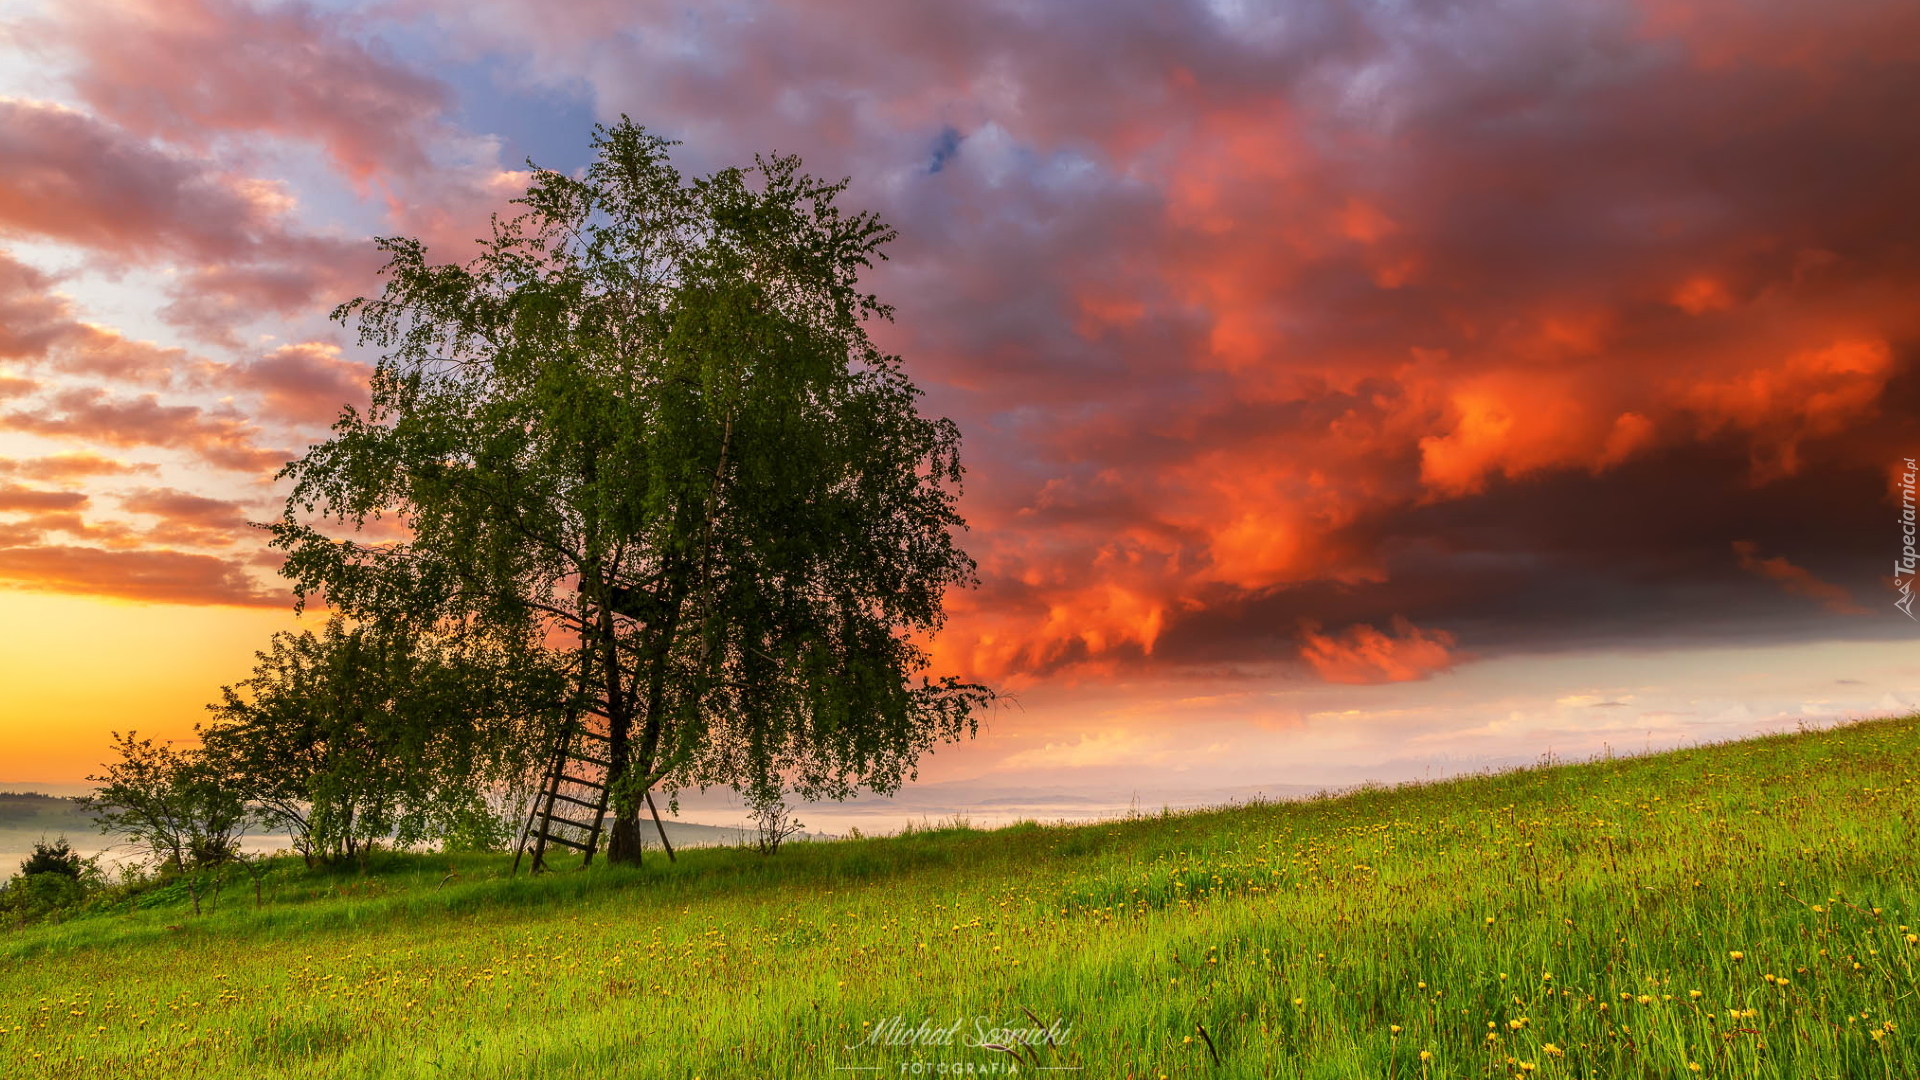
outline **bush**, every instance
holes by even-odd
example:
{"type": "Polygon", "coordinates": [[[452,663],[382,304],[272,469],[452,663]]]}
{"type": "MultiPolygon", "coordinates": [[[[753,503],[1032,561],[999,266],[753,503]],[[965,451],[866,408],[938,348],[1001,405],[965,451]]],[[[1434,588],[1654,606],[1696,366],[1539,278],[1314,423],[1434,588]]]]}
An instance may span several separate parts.
{"type": "Polygon", "coordinates": [[[83,857],[73,850],[63,837],[52,842],[44,840],[35,843],[31,854],[22,862],[20,875],[0,886],[0,913],[24,922],[79,907],[104,880],[96,858],[83,857]]]}

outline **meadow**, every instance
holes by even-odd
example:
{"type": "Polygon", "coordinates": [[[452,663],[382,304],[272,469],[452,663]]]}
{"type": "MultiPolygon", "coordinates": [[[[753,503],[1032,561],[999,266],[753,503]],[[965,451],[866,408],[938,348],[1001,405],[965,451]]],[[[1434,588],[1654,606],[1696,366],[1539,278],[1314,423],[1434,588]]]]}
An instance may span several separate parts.
{"type": "Polygon", "coordinates": [[[0,933],[0,1074],[9,1077],[771,1077],[1047,1075],[1098,1077],[1637,1077],[1906,1078],[1920,1075],[1915,819],[1920,816],[1920,716],[1637,757],[1555,766],[1328,798],[1142,817],[1079,827],[933,828],[887,838],[796,844],[769,858],[739,848],[684,851],[676,862],[507,878],[508,857],[387,855],[365,873],[276,864],[256,890],[240,877],[197,917],[177,884],[107,910],[0,933]]]}

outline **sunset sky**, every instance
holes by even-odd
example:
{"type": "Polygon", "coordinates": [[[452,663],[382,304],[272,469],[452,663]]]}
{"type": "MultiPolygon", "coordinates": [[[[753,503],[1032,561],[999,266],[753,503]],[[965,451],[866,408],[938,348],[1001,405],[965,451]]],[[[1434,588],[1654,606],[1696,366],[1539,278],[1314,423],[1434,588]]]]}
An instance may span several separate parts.
{"type": "Polygon", "coordinates": [[[75,784],[103,759],[110,729],[183,737],[273,631],[299,625],[257,529],[283,494],[270,477],[363,393],[371,358],[326,312],[379,284],[372,235],[420,235],[441,262],[468,257],[489,216],[526,187],[525,163],[579,169],[593,124],[627,115],[672,139],[689,174],[791,151],[901,232],[870,284],[898,315],[872,331],[965,434],[967,537],[983,584],[954,598],[938,662],[1008,693],[977,741],[929,758],[923,776],[957,805],[1027,790],[1103,799],[1408,778],[1507,763],[1646,748],[1920,707],[1920,624],[1894,607],[1903,459],[1920,455],[1920,10],[1911,0],[1650,0],[1646,2],[820,2],[0,0],[0,786],[75,784]]]}

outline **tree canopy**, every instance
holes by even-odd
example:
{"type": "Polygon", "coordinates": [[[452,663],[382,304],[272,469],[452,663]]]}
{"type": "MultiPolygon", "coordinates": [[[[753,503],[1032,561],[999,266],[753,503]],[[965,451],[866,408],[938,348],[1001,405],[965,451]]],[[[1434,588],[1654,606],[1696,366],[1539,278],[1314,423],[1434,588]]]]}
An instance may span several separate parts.
{"type": "Polygon", "coordinates": [[[836,203],[846,184],[817,181],[786,155],[687,181],[667,161],[668,142],[627,120],[595,132],[595,159],[580,178],[537,168],[520,216],[500,221],[468,264],[433,264],[418,239],[386,238],[386,289],[335,311],[382,351],[367,412],[344,411],[328,440],[285,468],[294,488],[273,536],[298,590],[365,624],[477,635],[548,653],[571,673],[575,707],[599,713],[611,738],[614,860],[638,857],[637,801],[648,789],[715,784],[828,797],[896,789],[931,745],[972,732],[989,690],[951,678],[928,679],[924,642],[942,626],[945,591],[973,583],[975,565],[958,546],[959,433],[952,421],[919,415],[920,390],[865,331],[892,311],[858,283],[894,232],[870,213],[846,213],[836,203]],[[395,516],[405,538],[382,544],[336,533],[395,516]]]}

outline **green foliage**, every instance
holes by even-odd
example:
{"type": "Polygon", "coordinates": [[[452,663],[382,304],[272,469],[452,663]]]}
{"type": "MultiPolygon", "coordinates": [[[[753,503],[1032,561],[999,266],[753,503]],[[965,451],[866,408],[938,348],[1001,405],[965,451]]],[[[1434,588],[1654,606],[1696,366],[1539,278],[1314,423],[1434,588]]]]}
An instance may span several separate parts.
{"type": "Polygon", "coordinates": [[[88,868],[88,861],[72,849],[67,840],[62,837],[50,842],[43,839],[35,843],[29,857],[22,862],[19,873],[24,877],[45,873],[59,874],[78,880],[88,868]]]}
{"type": "Polygon", "coordinates": [[[0,911],[12,916],[20,923],[35,920],[78,906],[85,898],[87,893],[84,883],[76,877],[59,872],[41,872],[18,877],[7,883],[5,891],[0,893],[0,911]]]}
{"type": "Polygon", "coordinates": [[[29,857],[21,862],[19,874],[0,887],[0,918],[25,923],[76,908],[103,882],[97,858],[87,858],[74,851],[66,839],[62,837],[51,841],[43,839],[35,843],[29,857]]]}
{"type": "Polygon", "coordinates": [[[93,814],[101,831],[122,834],[166,865],[175,869],[220,862],[232,857],[245,821],[245,807],[222,763],[197,750],[178,750],[130,732],[113,734],[113,745],[120,758],[106,766],[105,774],[87,778],[99,787],[78,803],[93,814]]]}
{"type": "Polygon", "coordinates": [[[973,582],[973,564],[954,543],[961,469],[956,426],[917,414],[918,392],[896,358],[875,348],[864,325],[891,312],[857,282],[894,232],[868,213],[845,214],[835,203],[845,186],[812,179],[788,156],[686,182],[666,159],[667,143],[626,120],[595,133],[596,158],[581,179],[537,169],[520,217],[497,222],[479,257],[464,265],[433,265],[419,240],[385,239],[387,289],[336,311],[386,354],[374,374],[369,412],[345,411],[329,439],[284,470],[294,488],[273,538],[302,597],[324,592],[330,606],[369,626],[434,627],[549,651],[575,678],[574,707],[601,712],[612,735],[616,859],[636,854],[638,800],[652,786],[784,784],[814,798],[896,788],[928,746],[972,732],[984,687],[925,679],[924,638],[940,628],[945,590],[973,582]],[[408,527],[406,542],[370,545],[325,530],[358,528],[389,513],[408,527]]]}
{"type": "Polygon", "coordinates": [[[523,789],[557,718],[550,705],[560,694],[557,679],[531,658],[490,648],[486,640],[421,635],[406,628],[349,625],[336,615],[320,633],[277,634],[248,680],[227,689],[204,733],[207,758],[218,763],[234,789],[265,822],[286,828],[297,851],[311,860],[365,859],[374,844],[389,840],[401,846],[433,841],[464,847],[505,847],[507,825],[485,804],[490,791],[523,789]]]}
{"type": "Polygon", "coordinates": [[[905,837],[793,844],[775,860],[735,848],[684,850],[677,862],[510,879],[500,857],[376,854],[365,873],[281,862],[271,873],[262,907],[225,904],[197,919],[177,882],[162,906],[130,907],[0,935],[0,1073],[26,1080],[137,1076],[582,1078],[615,1076],[816,1077],[844,1066],[899,1074],[914,1059],[979,1072],[1006,1056],[972,1047],[847,1048],[884,1020],[1070,1021],[1071,1038],[1026,1057],[1090,1077],[1709,1077],[1789,1080],[1920,1075],[1920,882],[1911,824],[1920,818],[1920,717],[1631,759],[1540,769],[1333,798],[1057,827],[925,830],[905,837]]]}

